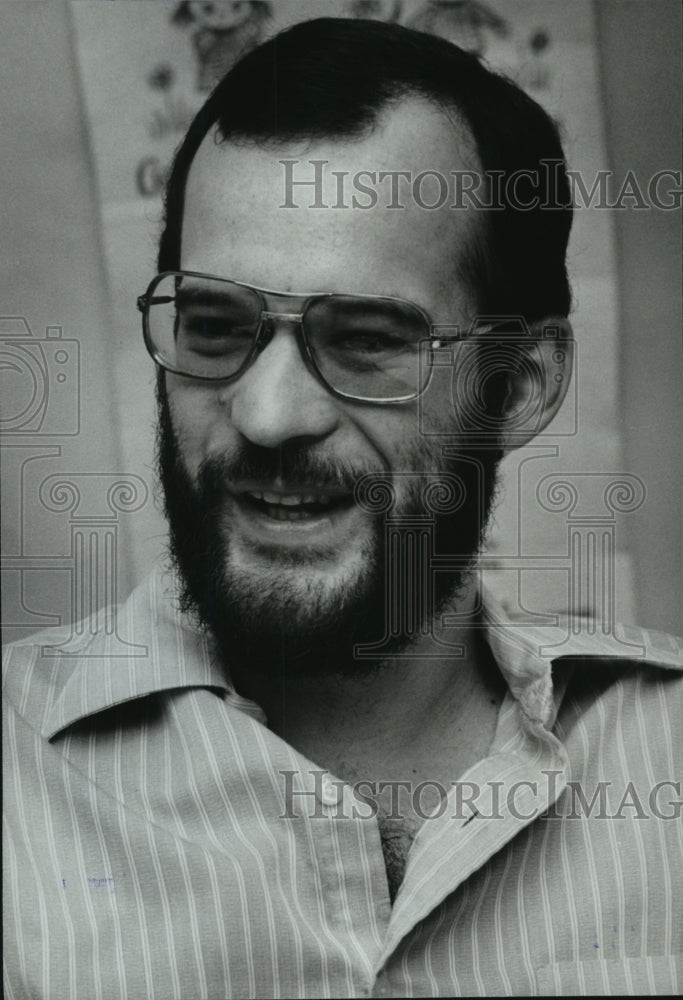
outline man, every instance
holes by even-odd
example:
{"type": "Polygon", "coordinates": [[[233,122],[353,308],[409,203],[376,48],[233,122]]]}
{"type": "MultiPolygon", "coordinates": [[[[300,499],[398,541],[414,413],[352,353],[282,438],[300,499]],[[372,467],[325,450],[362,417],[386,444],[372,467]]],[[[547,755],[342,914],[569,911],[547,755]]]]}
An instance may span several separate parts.
{"type": "Polygon", "coordinates": [[[7,842],[7,991],[13,997],[302,997],[674,992],[680,943],[680,678],[681,650],[671,638],[631,631],[631,662],[604,639],[578,634],[558,659],[547,651],[567,637],[567,628],[521,629],[502,623],[500,609],[481,595],[475,563],[494,494],[500,456],[544,430],[562,403],[572,360],[565,250],[571,219],[562,154],[554,125],[533,101],[456,47],[436,38],[373,22],[321,20],[298,25],[251,53],[223,80],[189,130],[170,175],[158,275],[140,300],[147,346],[159,365],[160,464],[176,574],[154,573],[118,612],[116,632],[132,644],[130,658],[111,657],[110,637],[85,630],[80,656],[59,657],[60,632],[13,646],[7,657],[7,842]],[[440,176],[483,177],[482,197],[498,177],[517,176],[516,199],[485,212],[438,208],[440,176]],[[401,201],[401,175],[437,183],[401,201]],[[371,186],[389,181],[381,201],[371,186]]]}

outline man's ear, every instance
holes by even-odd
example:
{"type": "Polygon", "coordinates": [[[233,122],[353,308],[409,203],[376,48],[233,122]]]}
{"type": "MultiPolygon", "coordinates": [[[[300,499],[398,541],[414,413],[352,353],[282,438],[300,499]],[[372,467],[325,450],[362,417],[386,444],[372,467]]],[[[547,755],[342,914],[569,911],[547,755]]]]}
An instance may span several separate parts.
{"type": "Polygon", "coordinates": [[[501,443],[506,454],[526,444],[548,426],[560,408],[568,389],[573,365],[574,345],[572,326],[565,317],[549,317],[532,325],[529,329],[530,337],[517,340],[519,352],[518,363],[508,369],[507,387],[500,418],[501,443]]]}

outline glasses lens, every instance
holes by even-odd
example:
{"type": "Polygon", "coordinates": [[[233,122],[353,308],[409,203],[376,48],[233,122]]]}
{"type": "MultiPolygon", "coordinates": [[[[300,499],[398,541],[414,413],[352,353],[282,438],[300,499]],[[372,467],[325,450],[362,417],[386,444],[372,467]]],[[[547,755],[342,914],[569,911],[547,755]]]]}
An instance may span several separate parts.
{"type": "Polygon", "coordinates": [[[160,363],[184,374],[211,379],[227,378],[237,373],[246,361],[253,346],[260,321],[262,306],[258,292],[227,281],[201,276],[171,274],[164,277],[153,290],[148,307],[148,334],[154,356],[160,363]]]}
{"type": "Polygon", "coordinates": [[[308,342],[319,371],[332,388],[345,394],[370,400],[409,399],[420,391],[420,369],[419,358],[420,342],[429,335],[429,326],[421,312],[410,303],[392,299],[345,296],[330,296],[313,301],[307,309],[304,320],[308,342]]]}

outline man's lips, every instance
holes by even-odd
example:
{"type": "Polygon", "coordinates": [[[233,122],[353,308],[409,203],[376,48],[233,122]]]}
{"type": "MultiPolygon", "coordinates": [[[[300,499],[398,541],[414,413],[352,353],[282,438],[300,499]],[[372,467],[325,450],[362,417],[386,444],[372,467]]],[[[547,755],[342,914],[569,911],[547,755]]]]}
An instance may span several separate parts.
{"type": "Polygon", "coordinates": [[[293,493],[283,494],[270,491],[250,490],[241,495],[263,501],[270,505],[280,505],[292,507],[307,505],[327,505],[333,502],[333,498],[330,494],[316,493],[293,493]]]}
{"type": "Polygon", "coordinates": [[[300,520],[328,515],[344,508],[348,508],[353,502],[353,496],[351,492],[335,489],[334,490],[310,485],[281,488],[256,484],[241,484],[230,487],[229,492],[243,507],[276,520],[300,520]]]}

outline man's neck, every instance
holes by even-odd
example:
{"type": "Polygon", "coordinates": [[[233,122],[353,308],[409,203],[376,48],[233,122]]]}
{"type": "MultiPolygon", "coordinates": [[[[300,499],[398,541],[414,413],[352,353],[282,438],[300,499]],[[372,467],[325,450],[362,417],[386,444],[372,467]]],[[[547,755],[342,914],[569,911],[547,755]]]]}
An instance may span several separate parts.
{"type": "Polygon", "coordinates": [[[374,778],[393,780],[396,771],[405,770],[418,774],[438,746],[449,757],[448,772],[465,770],[487,751],[495,718],[494,706],[500,703],[504,686],[473,613],[474,595],[469,594],[457,603],[464,624],[454,628],[436,624],[430,635],[409,644],[403,656],[390,659],[377,666],[370,662],[367,674],[304,676],[285,673],[267,675],[237,669],[232,678],[239,693],[255,701],[264,710],[271,730],[318,765],[326,768],[341,778],[374,778]],[[462,655],[447,652],[456,645],[462,647],[462,655]]]}
{"type": "Polygon", "coordinates": [[[232,677],[239,693],[257,702],[265,711],[270,728],[311,762],[362,790],[365,803],[373,801],[385,863],[390,900],[394,900],[402,882],[412,843],[428,814],[439,815],[440,804],[464,773],[489,753],[505,685],[473,612],[474,596],[471,592],[467,602],[457,601],[463,624],[456,628],[433,627],[431,635],[409,645],[408,656],[388,660],[366,675],[300,676],[283,672],[268,676],[238,670],[232,677]],[[462,655],[447,652],[447,647],[461,646],[462,655]]]}

